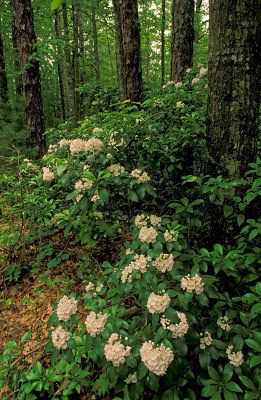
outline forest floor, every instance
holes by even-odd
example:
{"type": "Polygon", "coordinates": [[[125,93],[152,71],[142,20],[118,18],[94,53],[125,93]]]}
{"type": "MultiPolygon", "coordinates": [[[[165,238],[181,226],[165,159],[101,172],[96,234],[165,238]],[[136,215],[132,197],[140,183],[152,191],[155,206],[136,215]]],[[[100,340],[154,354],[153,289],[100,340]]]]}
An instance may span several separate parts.
{"type": "MultiPolygon", "coordinates": [[[[48,330],[47,323],[50,315],[53,311],[53,304],[60,299],[61,296],[69,290],[78,293],[84,290],[80,279],[75,279],[77,266],[70,261],[65,261],[54,268],[49,268],[43,266],[39,272],[33,273],[29,271],[24,274],[14,283],[11,278],[9,283],[4,278],[4,274],[12,262],[17,262],[21,263],[33,258],[39,250],[38,245],[25,240],[29,233],[29,229],[23,221],[15,215],[11,206],[5,205],[3,197],[0,200],[0,230],[1,234],[0,245],[0,354],[8,341],[15,341],[22,349],[21,355],[15,362],[22,368],[32,365],[35,361],[42,360],[47,367],[50,363],[49,354],[44,350],[48,339],[48,330]],[[23,342],[23,334],[28,333],[29,339],[23,342]]],[[[55,246],[61,248],[64,244],[63,238],[59,233],[50,239],[55,242],[55,246]]],[[[78,309],[79,313],[83,322],[86,317],[86,311],[83,309],[78,309]]],[[[0,396],[9,390],[5,386],[0,392],[0,396]]],[[[78,398],[85,400],[93,398],[85,395],[78,398]]]]}

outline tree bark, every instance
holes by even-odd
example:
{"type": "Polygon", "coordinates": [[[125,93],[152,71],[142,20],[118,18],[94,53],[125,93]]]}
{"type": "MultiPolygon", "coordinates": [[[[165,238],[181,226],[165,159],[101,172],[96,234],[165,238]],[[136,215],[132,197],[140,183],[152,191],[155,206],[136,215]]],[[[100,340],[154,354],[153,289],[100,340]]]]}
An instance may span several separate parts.
{"type": "Polygon", "coordinates": [[[121,61],[124,57],[123,53],[122,40],[122,33],[121,24],[120,11],[117,2],[117,0],[112,0],[114,9],[115,34],[116,50],[116,58],[117,74],[117,78],[119,86],[120,96],[123,100],[124,95],[123,82],[121,78],[121,61]]]}
{"type": "Polygon", "coordinates": [[[194,27],[194,0],[173,0],[172,15],[172,34],[171,57],[171,63],[170,80],[177,82],[182,80],[186,70],[187,69],[192,67],[193,55],[194,27]]]}
{"type": "Polygon", "coordinates": [[[166,1],[164,0],[162,0],[162,12],[161,31],[161,86],[163,86],[165,82],[165,34],[166,16],[166,1]]]}
{"type": "Polygon", "coordinates": [[[1,30],[1,25],[0,27],[0,96],[1,98],[3,103],[7,103],[8,101],[8,83],[5,65],[4,51],[4,47],[1,30]]]}
{"type": "Polygon", "coordinates": [[[23,89],[22,78],[22,74],[20,69],[19,60],[19,53],[17,47],[16,39],[15,34],[14,22],[14,18],[12,15],[12,34],[13,54],[15,78],[15,89],[17,97],[22,96],[23,89]]]}
{"type": "Polygon", "coordinates": [[[100,81],[100,66],[99,53],[98,38],[97,29],[96,12],[96,8],[94,7],[92,7],[91,16],[92,27],[93,41],[94,61],[95,72],[96,82],[99,83],[100,81]]]}
{"type": "MultiPolygon", "coordinates": [[[[63,68],[61,60],[58,58],[57,65],[57,70],[59,86],[60,95],[61,107],[61,115],[63,120],[65,121],[66,117],[65,106],[64,85],[63,80],[64,75],[63,72],[63,68]]],[[[60,25],[61,27],[60,20],[60,13],[57,9],[54,14],[55,22],[55,29],[56,39],[60,41],[61,35],[60,31],[61,33],[60,25]]],[[[58,56],[59,57],[59,46],[57,46],[57,50],[58,56]]]]}
{"type": "Polygon", "coordinates": [[[31,4],[31,0],[11,0],[11,4],[14,24],[14,35],[15,41],[19,54],[19,65],[22,72],[23,93],[26,102],[25,111],[25,126],[29,132],[29,136],[27,142],[28,148],[38,147],[38,156],[42,157],[46,150],[46,143],[44,133],[45,128],[42,103],[40,74],[39,61],[37,60],[36,37],[34,29],[33,12],[31,4]]]}
{"type": "Polygon", "coordinates": [[[73,0],[72,9],[73,34],[73,38],[72,59],[73,83],[74,91],[74,119],[76,123],[80,116],[80,95],[75,89],[79,87],[80,81],[80,67],[79,56],[80,58],[79,51],[80,46],[79,39],[79,7],[78,0],[73,0]]]}
{"type": "Polygon", "coordinates": [[[66,107],[66,114],[71,117],[74,115],[74,94],[75,88],[73,84],[73,78],[71,50],[70,39],[70,35],[68,19],[68,13],[66,0],[63,0],[62,3],[63,30],[65,47],[65,76],[64,83],[65,81],[66,107]]]}
{"type": "Polygon", "coordinates": [[[210,159],[208,165],[209,172],[220,173],[230,177],[242,176],[247,169],[247,165],[255,160],[257,153],[258,123],[260,99],[261,65],[260,61],[261,47],[261,3],[253,0],[210,0],[209,65],[209,85],[207,137],[210,159]]]}
{"type": "Polygon", "coordinates": [[[140,26],[139,21],[137,0],[113,0],[114,5],[116,24],[116,32],[117,56],[121,86],[121,96],[122,100],[129,100],[139,102],[142,100],[142,82],[141,59],[140,32],[140,26]]]}

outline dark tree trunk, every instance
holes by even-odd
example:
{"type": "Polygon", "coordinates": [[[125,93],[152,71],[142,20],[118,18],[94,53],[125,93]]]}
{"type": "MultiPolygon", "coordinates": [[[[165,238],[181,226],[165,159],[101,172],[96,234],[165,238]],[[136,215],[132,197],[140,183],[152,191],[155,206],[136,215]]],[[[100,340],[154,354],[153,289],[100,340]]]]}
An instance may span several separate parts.
{"type": "Polygon", "coordinates": [[[2,40],[1,25],[0,28],[0,96],[4,104],[8,102],[8,83],[6,71],[5,66],[4,49],[3,38],[2,40]]]}
{"type": "Polygon", "coordinates": [[[44,123],[43,109],[41,91],[41,86],[39,62],[37,59],[36,38],[34,29],[33,12],[31,4],[31,0],[11,0],[11,4],[14,24],[14,35],[17,49],[19,53],[19,63],[22,73],[23,93],[26,102],[25,111],[25,127],[29,130],[28,147],[38,147],[38,156],[42,157],[46,150],[46,145],[44,133],[45,128],[44,123]]]}
{"type": "Polygon", "coordinates": [[[242,176],[247,169],[247,165],[255,160],[257,153],[258,123],[260,100],[261,66],[260,62],[261,48],[261,3],[253,0],[210,0],[210,10],[209,63],[209,84],[207,140],[210,159],[208,166],[209,172],[220,173],[232,177],[242,176]]]}
{"type": "Polygon", "coordinates": [[[192,67],[193,55],[194,27],[194,0],[173,0],[172,25],[172,34],[171,57],[171,64],[170,79],[175,82],[182,81],[183,77],[185,73],[186,69],[192,67]]]}
{"type": "MultiPolygon", "coordinates": [[[[57,70],[59,86],[60,95],[61,107],[61,115],[63,120],[65,120],[66,119],[65,104],[64,87],[63,80],[64,73],[63,75],[63,70],[62,63],[60,59],[58,59],[57,64],[57,70]]],[[[61,36],[60,21],[60,13],[57,9],[54,16],[55,18],[55,32],[57,40],[60,40],[61,36]]],[[[57,49],[58,56],[59,58],[59,45],[57,49]]]]}
{"type": "Polygon", "coordinates": [[[80,63],[79,56],[80,58],[79,50],[80,46],[79,39],[79,7],[78,0],[73,0],[72,9],[73,34],[73,38],[72,59],[73,83],[74,91],[74,119],[76,123],[80,116],[80,94],[75,90],[80,84],[80,63]]]}
{"type": "Polygon", "coordinates": [[[94,7],[92,7],[91,19],[92,25],[93,43],[94,59],[95,75],[97,83],[101,82],[100,81],[100,64],[99,55],[98,38],[97,29],[96,12],[96,8],[94,7]]]}
{"type": "Polygon", "coordinates": [[[62,3],[63,28],[64,37],[65,51],[65,61],[64,76],[66,100],[66,114],[71,117],[74,115],[74,91],[75,91],[73,75],[72,64],[71,50],[70,39],[70,35],[68,19],[68,13],[66,0],[63,0],[62,3]]]}
{"type": "Polygon", "coordinates": [[[14,22],[14,18],[13,16],[12,25],[12,34],[13,54],[14,63],[15,81],[15,87],[16,95],[18,96],[22,96],[23,88],[22,80],[22,76],[19,63],[19,55],[17,47],[16,39],[15,34],[14,22]]]}
{"type": "Polygon", "coordinates": [[[119,69],[119,75],[121,83],[121,96],[122,100],[129,100],[138,102],[142,100],[142,82],[141,59],[140,36],[140,28],[138,12],[137,0],[114,0],[115,15],[116,21],[116,40],[118,51],[117,50],[119,69]]]}
{"type": "Polygon", "coordinates": [[[124,96],[123,81],[121,78],[121,61],[124,57],[122,43],[122,34],[121,23],[120,10],[117,4],[117,0],[111,0],[113,1],[114,11],[115,31],[116,52],[117,77],[118,82],[119,86],[121,99],[124,96]]]}
{"type": "Polygon", "coordinates": [[[165,81],[165,33],[166,15],[166,1],[164,0],[162,0],[162,14],[161,37],[161,86],[163,86],[165,81]]]}

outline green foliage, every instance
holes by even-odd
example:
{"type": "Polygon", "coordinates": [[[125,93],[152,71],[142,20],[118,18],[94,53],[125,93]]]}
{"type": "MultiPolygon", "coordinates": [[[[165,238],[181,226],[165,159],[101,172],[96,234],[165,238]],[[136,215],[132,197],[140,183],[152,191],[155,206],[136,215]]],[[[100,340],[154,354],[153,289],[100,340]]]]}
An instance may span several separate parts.
{"type": "MultiPolygon", "coordinates": [[[[108,394],[132,400],[150,397],[154,399],[196,399],[203,398],[233,400],[259,399],[260,395],[261,338],[259,334],[261,294],[258,271],[260,222],[253,214],[260,191],[260,159],[252,164],[244,179],[230,180],[219,177],[204,176],[201,169],[207,157],[204,122],[206,98],[205,77],[192,86],[191,81],[195,74],[192,70],[186,77],[183,86],[178,88],[170,84],[165,87],[162,95],[148,98],[142,105],[125,102],[113,111],[104,111],[88,117],[74,130],[68,129],[68,123],[49,131],[50,151],[39,164],[26,161],[20,167],[21,179],[19,184],[4,180],[4,185],[13,185],[18,192],[19,185],[27,188],[22,200],[16,206],[31,223],[32,231],[38,234],[57,229],[61,230],[66,238],[73,238],[75,246],[88,245],[88,252],[79,262],[79,276],[90,289],[78,294],[64,292],[68,297],[76,299],[87,315],[91,312],[106,314],[107,319],[103,328],[94,336],[92,329],[94,325],[87,321],[87,327],[77,313],[59,321],[56,304],[48,323],[50,334],[46,349],[51,356],[51,365],[47,366],[39,361],[28,368],[16,369],[16,361],[21,355],[21,347],[12,341],[7,344],[1,357],[1,386],[7,385],[21,399],[44,397],[68,399],[83,391],[101,396],[108,394]],[[174,358],[160,377],[140,355],[142,345],[150,340],[172,351],[174,358]],[[116,366],[106,356],[105,346],[113,333],[118,334],[122,345],[132,347],[123,362],[116,366]],[[227,238],[216,237],[216,243],[208,245],[209,224],[213,223],[208,209],[217,211],[227,227],[227,238]],[[152,312],[148,300],[152,293],[169,298],[168,305],[158,312],[152,312]],[[58,349],[53,337],[58,327],[62,327],[70,335],[65,341],[65,348],[58,349]],[[71,140],[80,139],[77,144],[85,151],[73,151],[73,142],[63,143],[61,139],[71,140]],[[197,280],[197,284],[188,287],[184,278],[189,274],[197,280]],[[159,265],[157,260],[164,253],[171,262],[159,265]],[[96,149],[90,150],[90,142],[94,138],[100,140],[96,149]],[[173,330],[166,329],[162,316],[170,321],[173,330]],[[181,324],[181,315],[185,315],[188,326],[181,324]],[[44,181],[42,167],[49,169],[44,181]],[[137,264],[137,254],[146,264],[137,264]],[[184,103],[183,107],[175,106],[178,101],[184,103]]],[[[54,268],[65,259],[70,259],[69,253],[59,252],[48,242],[41,250],[38,258],[50,268],[54,268]]],[[[6,199],[14,203],[10,189],[6,199]]],[[[25,333],[23,341],[29,338],[30,333],[25,333]]]]}

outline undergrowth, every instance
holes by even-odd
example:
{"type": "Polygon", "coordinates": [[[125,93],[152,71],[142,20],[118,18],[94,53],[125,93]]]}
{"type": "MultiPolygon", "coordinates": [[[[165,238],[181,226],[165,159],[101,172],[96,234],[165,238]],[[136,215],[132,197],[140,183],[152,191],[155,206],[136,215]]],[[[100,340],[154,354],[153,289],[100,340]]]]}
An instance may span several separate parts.
{"type": "MultiPolygon", "coordinates": [[[[126,102],[88,117],[73,131],[66,124],[47,132],[50,143],[49,152],[40,163],[15,158],[18,166],[17,178],[5,177],[1,181],[6,200],[30,227],[30,233],[24,241],[37,240],[41,243],[38,254],[20,270],[21,274],[39,271],[44,267],[55,268],[65,261],[76,260],[79,268],[78,277],[87,288],[83,293],[68,292],[55,304],[48,323],[50,340],[46,346],[49,362],[38,361],[29,366],[21,357],[23,345],[30,337],[26,332],[20,343],[12,341],[7,343],[0,358],[0,387],[7,387],[14,399],[74,399],[77,393],[94,393],[99,396],[110,395],[114,399],[190,399],[209,398],[213,400],[260,399],[261,336],[259,331],[261,286],[258,272],[260,221],[254,215],[260,191],[260,159],[251,164],[244,179],[227,179],[221,176],[207,176],[204,172],[208,157],[205,140],[206,72],[203,67],[197,77],[191,70],[182,84],[167,83],[161,95],[150,97],[142,104],[126,102]],[[66,245],[58,250],[49,238],[58,232],[62,234],[66,245]],[[77,253],[84,245],[86,253],[77,257],[77,253]],[[80,306],[86,314],[83,319],[78,312],[80,306]]],[[[18,280],[18,276],[10,255],[5,261],[4,276],[7,281],[18,280]]]]}

